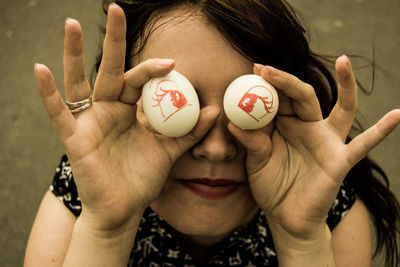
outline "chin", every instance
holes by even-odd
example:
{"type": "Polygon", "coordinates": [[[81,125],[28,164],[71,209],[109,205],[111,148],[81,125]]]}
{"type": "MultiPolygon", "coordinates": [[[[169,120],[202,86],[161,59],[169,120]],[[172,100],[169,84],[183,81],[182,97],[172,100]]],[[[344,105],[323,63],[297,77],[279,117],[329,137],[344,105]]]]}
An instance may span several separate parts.
{"type": "Polygon", "coordinates": [[[224,237],[236,228],[246,225],[256,215],[258,208],[251,194],[247,183],[242,185],[233,193],[228,196],[216,199],[208,199],[195,194],[175,181],[169,181],[157,199],[149,206],[170,225],[176,230],[187,237],[202,240],[201,243],[207,244],[207,240],[215,240],[210,243],[215,243],[224,237]]]}

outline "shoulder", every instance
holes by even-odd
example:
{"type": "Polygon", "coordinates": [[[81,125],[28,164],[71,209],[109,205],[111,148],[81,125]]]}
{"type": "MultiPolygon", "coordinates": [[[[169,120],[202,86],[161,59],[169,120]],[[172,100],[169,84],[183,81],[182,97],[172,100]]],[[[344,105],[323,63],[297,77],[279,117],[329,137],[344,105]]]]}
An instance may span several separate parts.
{"type": "Polygon", "coordinates": [[[347,213],[333,230],[332,233],[332,240],[336,263],[336,267],[348,266],[361,267],[366,267],[371,266],[372,245],[371,236],[371,224],[369,214],[367,209],[362,201],[358,199],[356,200],[350,209],[347,213]]]}

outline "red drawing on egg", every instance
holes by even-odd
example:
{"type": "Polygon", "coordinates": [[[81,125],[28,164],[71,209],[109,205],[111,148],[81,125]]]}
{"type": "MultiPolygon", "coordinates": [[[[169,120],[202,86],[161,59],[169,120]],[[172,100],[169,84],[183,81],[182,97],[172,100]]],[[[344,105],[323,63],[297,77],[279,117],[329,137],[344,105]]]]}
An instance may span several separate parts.
{"type": "Polygon", "coordinates": [[[252,87],[246,92],[238,103],[238,107],[240,108],[255,120],[258,122],[264,117],[268,114],[273,113],[273,107],[274,99],[273,94],[269,88],[261,85],[257,85],[252,87]],[[257,106],[259,108],[254,108],[257,106]]]}
{"type": "MultiPolygon", "coordinates": [[[[153,99],[157,103],[151,107],[155,107],[154,108],[158,107],[164,119],[163,122],[165,122],[175,114],[184,108],[192,105],[187,103],[187,99],[186,98],[179,88],[179,86],[173,81],[169,79],[165,79],[158,82],[155,89],[153,99]]],[[[150,88],[153,87],[151,83],[150,88]]]]}

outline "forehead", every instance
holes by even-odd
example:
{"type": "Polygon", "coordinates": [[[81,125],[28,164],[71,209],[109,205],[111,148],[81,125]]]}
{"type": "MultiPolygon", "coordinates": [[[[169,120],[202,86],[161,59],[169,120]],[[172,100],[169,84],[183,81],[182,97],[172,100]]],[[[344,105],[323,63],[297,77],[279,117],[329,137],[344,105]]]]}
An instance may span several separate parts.
{"type": "Polygon", "coordinates": [[[185,75],[193,84],[197,89],[201,85],[205,86],[207,81],[212,82],[212,87],[222,86],[226,86],[238,76],[250,73],[252,70],[252,64],[233,48],[222,36],[220,32],[203,17],[200,14],[186,13],[175,11],[157,21],[154,28],[155,30],[151,33],[141,56],[141,61],[151,58],[169,58],[177,60],[175,69],[185,75]]]}

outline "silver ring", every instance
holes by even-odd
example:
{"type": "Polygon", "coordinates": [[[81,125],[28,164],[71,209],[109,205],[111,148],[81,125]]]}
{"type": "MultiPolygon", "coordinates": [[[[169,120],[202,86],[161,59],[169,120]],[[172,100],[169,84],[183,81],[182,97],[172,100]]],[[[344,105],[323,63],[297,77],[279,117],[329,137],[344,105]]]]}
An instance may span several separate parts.
{"type": "Polygon", "coordinates": [[[87,98],[83,100],[75,102],[73,102],[65,101],[66,104],[68,108],[73,114],[84,110],[88,108],[92,105],[92,97],[90,94],[89,98],[87,98]]]}

